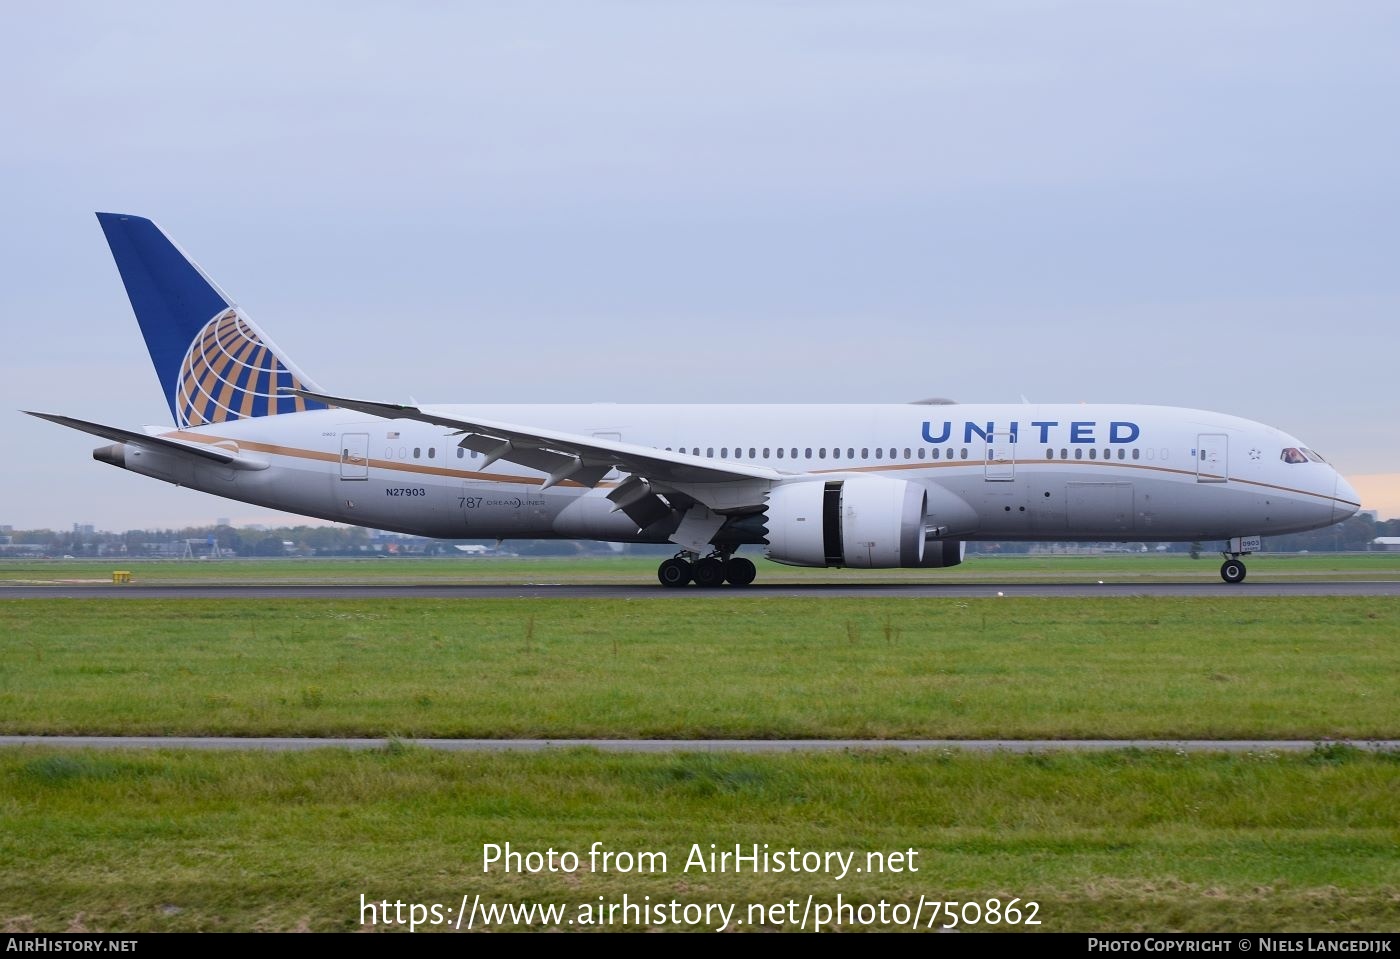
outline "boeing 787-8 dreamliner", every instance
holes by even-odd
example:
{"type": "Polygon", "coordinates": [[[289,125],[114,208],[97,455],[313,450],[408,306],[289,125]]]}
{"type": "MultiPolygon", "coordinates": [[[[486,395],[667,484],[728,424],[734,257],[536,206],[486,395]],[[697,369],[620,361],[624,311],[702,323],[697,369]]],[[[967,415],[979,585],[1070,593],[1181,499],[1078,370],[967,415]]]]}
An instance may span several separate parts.
{"type": "Polygon", "coordinates": [[[1349,483],[1303,442],[1275,428],[1233,416],[1191,409],[1124,405],[825,404],[821,405],[404,405],[334,396],[317,387],[152,220],[99,212],[101,222],[176,425],[129,430],[47,413],[32,414],[111,440],[93,458],[151,477],[235,500],[361,526],[443,538],[559,538],[676,545],[677,554],[659,565],[663,586],[750,584],[756,567],[736,551],[757,545],[775,562],[798,566],[874,568],[945,567],[961,563],[966,541],[1221,541],[1226,582],[1245,579],[1241,556],[1258,548],[1260,537],[1324,527],[1354,515],[1360,503],[1349,483]]]}

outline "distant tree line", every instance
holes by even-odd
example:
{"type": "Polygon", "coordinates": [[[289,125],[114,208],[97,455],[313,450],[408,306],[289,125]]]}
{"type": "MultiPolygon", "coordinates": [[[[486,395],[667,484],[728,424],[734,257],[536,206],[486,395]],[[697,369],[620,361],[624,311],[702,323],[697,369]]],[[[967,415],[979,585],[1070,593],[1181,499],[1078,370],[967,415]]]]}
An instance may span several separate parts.
{"type": "Polygon", "coordinates": [[[290,552],[311,553],[319,555],[353,555],[371,550],[370,531],[358,527],[304,526],[258,529],[223,526],[204,526],[173,529],[145,529],[120,532],[99,531],[81,534],[66,530],[16,530],[11,535],[13,544],[41,544],[49,555],[95,556],[120,554],[134,557],[169,554],[169,546],[186,543],[208,544],[212,541],[224,555],[254,556],[281,556],[290,552]]]}
{"type": "MultiPolygon", "coordinates": [[[[10,535],[11,544],[42,546],[44,555],[82,557],[120,555],[135,557],[171,554],[170,546],[188,542],[207,545],[212,538],[222,555],[251,556],[311,555],[350,556],[385,551],[419,555],[453,554],[453,543],[484,542],[479,540],[442,541],[408,536],[374,537],[366,528],[337,526],[294,526],[257,529],[214,526],[84,533],[67,530],[14,530],[10,535]]],[[[1263,550],[1275,552],[1363,551],[1371,549],[1374,538],[1400,535],[1400,519],[1377,521],[1364,513],[1329,527],[1304,533],[1265,537],[1263,550]]],[[[598,555],[612,552],[606,544],[563,540],[520,540],[507,542],[508,550],[522,556],[598,555]]],[[[969,553],[1017,553],[1030,551],[1033,544],[1019,542],[969,543],[969,553]]],[[[1217,543],[1168,543],[1168,551],[1214,553],[1217,543]]],[[[628,549],[632,554],[674,553],[674,545],[635,545],[628,549]]],[[[1154,547],[1156,542],[1148,541],[1142,545],[1154,547]]]]}
{"type": "MultiPolygon", "coordinates": [[[[1363,514],[1331,526],[1303,533],[1263,537],[1263,552],[1350,552],[1371,550],[1374,538],[1400,535],[1400,519],[1377,521],[1363,514]]],[[[1019,542],[968,543],[970,553],[1026,553],[1042,544],[1019,542]]],[[[1163,544],[1168,552],[1190,553],[1197,552],[1212,557],[1218,552],[1219,542],[1212,541],[1193,544],[1185,542],[1163,544]]],[[[1143,541],[1129,540],[1130,544],[1142,544],[1153,550],[1158,544],[1151,540],[1143,541]]]]}
{"type": "Polygon", "coordinates": [[[1400,519],[1378,521],[1365,514],[1358,514],[1343,522],[1322,529],[1276,537],[1265,537],[1264,550],[1284,552],[1351,551],[1370,549],[1373,539],[1379,537],[1400,536],[1400,519]]]}

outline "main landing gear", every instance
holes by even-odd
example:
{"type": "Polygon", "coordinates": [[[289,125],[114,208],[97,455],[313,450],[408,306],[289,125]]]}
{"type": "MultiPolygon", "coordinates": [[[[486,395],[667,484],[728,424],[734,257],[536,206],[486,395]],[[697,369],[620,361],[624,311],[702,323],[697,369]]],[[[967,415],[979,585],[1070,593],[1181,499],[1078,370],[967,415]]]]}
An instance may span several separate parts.
{"type": "Polygon", "coordinates": [[[733,556],[728,552],[719,551],[701,559],[696,558],[696,554],[684,551],[660,564],[657,579],[664,587],[682,587],[693,581],[697,585],[703,587],[718,587],[727,583],[733,586],[746,586],[752,583],[756,575],[756,567],[750,560],[733,556]]]}
{"type": "Polygon", "coordinates": [[[1244,580],[1247,572],[1245,564],[1238,558],[1240,554],[1233,554],[1223,553],[1226,558],[1220,569],[1220,574],[1225,583],[1236,584],[1244,580]]]}

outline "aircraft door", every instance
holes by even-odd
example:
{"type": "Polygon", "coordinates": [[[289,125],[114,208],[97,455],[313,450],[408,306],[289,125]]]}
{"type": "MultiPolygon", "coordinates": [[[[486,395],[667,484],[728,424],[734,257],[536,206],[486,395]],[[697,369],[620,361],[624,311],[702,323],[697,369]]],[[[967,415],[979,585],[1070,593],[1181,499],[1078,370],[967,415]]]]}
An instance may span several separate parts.
{"type": "Polygon", "coordinates": [[[1222,483],[1228,481],[1228,438],[1226,434],[1199,434],[1196,454],[1197,476],[1198,483],[1222,483]]]}
{"type": "Polygon", "coordinates": [[[344,481],[368,479],[368,465],[369,433],[347,433],[340,436],[340,479],[344,481]]]}
{"type": "Polygon", "coordinates": [[[1014,481],[1016,451],[1016,436],[1008,432],[996,432],[989,436],[986,443],[985,474],[985,481],[1014,481]]]}

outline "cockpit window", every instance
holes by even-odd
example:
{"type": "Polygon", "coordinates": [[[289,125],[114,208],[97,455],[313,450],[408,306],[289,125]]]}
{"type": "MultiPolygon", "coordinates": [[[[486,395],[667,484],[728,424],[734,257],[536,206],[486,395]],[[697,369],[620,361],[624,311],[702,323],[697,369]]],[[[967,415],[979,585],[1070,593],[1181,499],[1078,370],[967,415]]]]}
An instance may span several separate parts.
{"type": "Polygon", "coordinates": [[[1308,459],[1303,452],[1296,448],[1284,448],[1281,454],[1282,461],[1289,464],[1297,464],[1306,463],[1308,459]]]}
{"type": "Polygon", "coordinates": [[[1326,462],[1320,455],[1308,448],[1303,448],[1302,451],[1307,457],[1311,461],[1319,463],[1324,463],[1326,462]]]}

